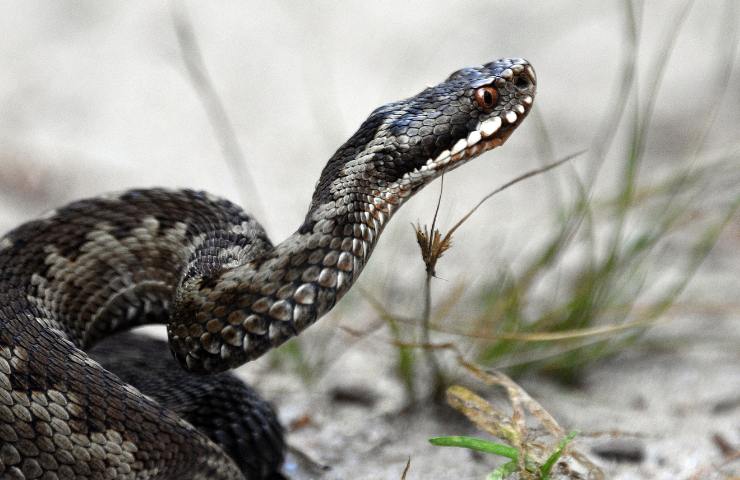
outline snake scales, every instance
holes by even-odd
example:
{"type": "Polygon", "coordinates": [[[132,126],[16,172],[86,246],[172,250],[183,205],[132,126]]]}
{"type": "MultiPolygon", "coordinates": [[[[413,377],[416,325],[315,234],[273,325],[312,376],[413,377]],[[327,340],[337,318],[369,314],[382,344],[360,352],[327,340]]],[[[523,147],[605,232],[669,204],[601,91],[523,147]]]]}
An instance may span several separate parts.
{"type": "Polygon", "coordinates": [[[228,372],[296,335],[333,307],[358,277],[388,219],[406,199],[441,174],[504,142],[529,112],[535,92],[535,72],[524,59],[502,59],[486,65],[458,70],[443,82],[412,97],[377,108],[350,139],[337,150],[323,170],[303,224],[283,242],[274,247],[258,223],[234,204],[202,192],[147,189],[78,201],[21,226],[0,238],[0,479],[98,479],[268,478],[280,469],[284,448],[282,431],[270,406],[228,372]],[[129,334],[111,335],[146,323],[166,323],[170,344],[129,334]]]}

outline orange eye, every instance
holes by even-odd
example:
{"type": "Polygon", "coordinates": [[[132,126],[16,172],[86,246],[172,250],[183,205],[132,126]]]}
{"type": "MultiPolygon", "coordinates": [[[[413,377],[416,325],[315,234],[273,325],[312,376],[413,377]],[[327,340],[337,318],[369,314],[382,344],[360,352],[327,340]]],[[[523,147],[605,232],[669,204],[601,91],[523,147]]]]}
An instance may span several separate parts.
{"type": "Polygon", "coordinates": [[[490,86],[484,86],[476,89],[475,94],[475,99],[479,107],[483,109],[489,109],[493,108],[497,101],[498,97],[498,92],[494,87],[490,86]]]}

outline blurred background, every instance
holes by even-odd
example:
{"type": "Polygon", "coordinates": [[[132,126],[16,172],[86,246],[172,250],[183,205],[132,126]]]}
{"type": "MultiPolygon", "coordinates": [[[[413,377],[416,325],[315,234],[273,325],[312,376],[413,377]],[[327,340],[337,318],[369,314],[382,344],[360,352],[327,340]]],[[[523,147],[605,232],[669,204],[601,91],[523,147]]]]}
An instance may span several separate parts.
{"type": "Polygon", "coordinates": [[[429,435],[474,432],[473,426],[426,401],[436,380],[434,361],[448,382],[465,381],[452,356],[403,345],[429,337],[434,342],[453,342],[466,357],[488,367],[505,368],[567,428],[581,430],[585,449],[610,478],[737,478],[740,436],[740,337],[738,333],[740,274],[740,140],[740,76],[736,68],[740,6],[734,1],[513,2],[509,1],[180,2],[0,1],[0,232],[73,199],[134,187],[160,186],[204,189],[235,201],[258,216],[275,242],[287,236],[301,223],[323,164],[375,107],[414,94],[457,69],[507,56],[526,57],[538,72],[538,92],[533,113],[507,144],[446,176],[437,225],[443,233],[488,192],[517,175],[582,150],[587,151],[560,168],[517,185],[492,198],[458,230],[432,281],[430,331],[420,328],[425,272],[411,224],[431,225],[440,182],[413,197],[390,224],[359,284],[328,318],[276,354],[242,370],[279,408],[304,454],[333,468],[323,478],[400,478],[407,458],[412,458],[407,478],[483,478],[495,460],[427,445],[429,435]],[[200,59],[208,77],[199,83],[186,66],[200,59]],[[633,452],[631,457],[598,454],[600,448],[633,452]],[[406,417],[396,415],[409,403],[418,406],[406,417]]]}

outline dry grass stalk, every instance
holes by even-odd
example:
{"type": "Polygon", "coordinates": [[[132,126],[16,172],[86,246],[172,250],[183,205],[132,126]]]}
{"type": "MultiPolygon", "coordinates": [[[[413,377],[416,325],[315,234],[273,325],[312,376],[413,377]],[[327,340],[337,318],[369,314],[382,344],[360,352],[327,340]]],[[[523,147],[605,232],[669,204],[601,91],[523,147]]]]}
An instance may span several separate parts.
{"type": "MultiPolygon", "coordinates": [[[[444,175],[440,182],[440,190],[432,222],[431,228],[417,224],[414,228],[426,271],[424,290],[424,308],[421,318],[421,343],[430,345],[431,303],[431,279],[436,276],[436,266],[438,261],[452,245],[452,238],[454,233],[464,222],[468,220],[481,205],[498,193],[524,180],[552,169],[585,152],[581,151],[567,156],[560,160],[536,169],[527,172],[502,185],[485,196],[471,209],[444,235],[436,228],[436,224],[444,186],[444,175]]],[[[440,401],[447,383],[443,372],[432,350],[425,350],[428,364],[432,370],[433,382],[433,396],[440,401]]]]}

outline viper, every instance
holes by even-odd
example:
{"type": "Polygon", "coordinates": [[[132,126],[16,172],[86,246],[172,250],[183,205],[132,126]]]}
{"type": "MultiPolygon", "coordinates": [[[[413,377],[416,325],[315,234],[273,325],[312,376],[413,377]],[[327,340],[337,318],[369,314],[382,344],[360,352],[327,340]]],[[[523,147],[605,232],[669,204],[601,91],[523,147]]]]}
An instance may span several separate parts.
{"type": "Polygon", "coordinates": [[[530,112],[536,89],[535,71],[525,59],[510,58],[456,71],[443,82],[406,99],[378,107],[328,161],[321,174],[303,222],[289,238],[274,246],[258,223],[235,204],[204,192],[188,190],[141,189],[76,201],[0,236],[0,479],[251,479],[276,478],[284,458],[283,432],[271,407],[228,371],[252,360],[306,329],[335,305],[357,280],[389,219],[407,199],[440,175],[505,142],[530,112]],[[168,343],[122,331],[153,322],[167,325],[168,343]]]}

